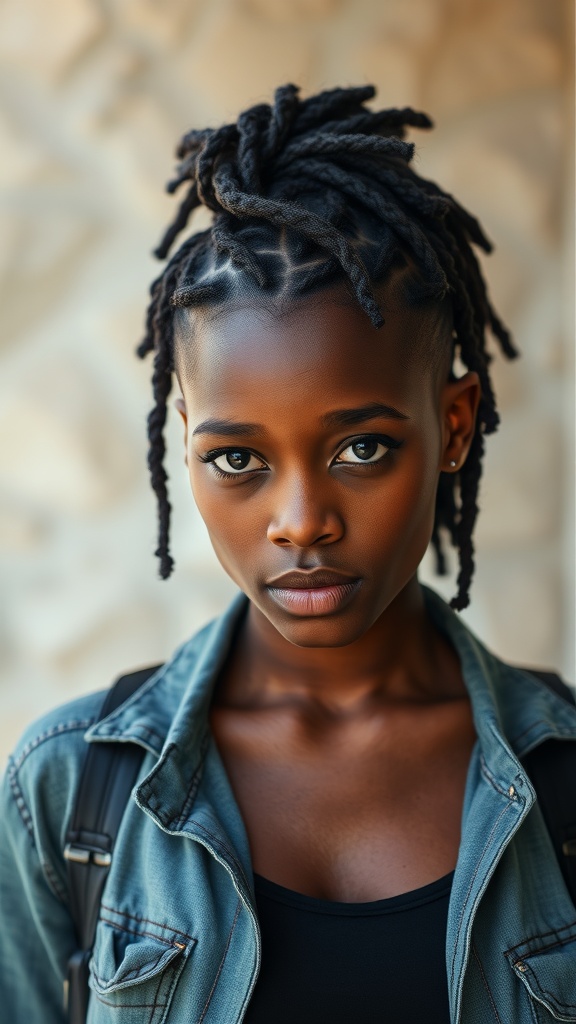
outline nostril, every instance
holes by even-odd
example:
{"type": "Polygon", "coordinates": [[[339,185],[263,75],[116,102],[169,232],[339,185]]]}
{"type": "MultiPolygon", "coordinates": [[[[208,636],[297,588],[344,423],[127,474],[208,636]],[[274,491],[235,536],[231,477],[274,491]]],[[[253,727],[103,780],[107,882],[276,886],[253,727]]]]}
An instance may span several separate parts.
{"type": "Polygon", "coordinates": [[[269,539],[275,544],[279,546],[290,546],[306,548],[318,545],[324,543],[329,543],[335,539],[332,534],[328,533],[318,536],[309,542],[303,543],[299,543],[297,539],[291,540],[289,538],[269,536],[269,539]]]}

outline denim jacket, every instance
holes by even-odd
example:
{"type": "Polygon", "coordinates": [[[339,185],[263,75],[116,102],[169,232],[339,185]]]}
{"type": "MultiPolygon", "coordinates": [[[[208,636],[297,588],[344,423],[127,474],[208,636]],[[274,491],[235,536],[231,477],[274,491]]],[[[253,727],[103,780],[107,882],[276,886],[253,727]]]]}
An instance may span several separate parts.
{"type": "MultiPolygon", "coordinates": [[[[126,808],[102,902],[90,972],[89,1024],[241,1024],[256,981],[260,962],[260,942],[248,841],[242,820],[208,724],[212,688],[247,600],[240,595],[225,614],[198,633],[125,704],[97,723],[102,693],[83,697],[48,714],[28,730],[10,760],[3,787],[0,826],[0,1018],[8,1024],[63,1024],[62,985],[75,943],[67,906],[66,869],[62,851],[86,744],[107,741],[140,744],[146,751],[139,779],[126,808]]],[[[467,776],[460,847],[449,906],[446,952],[451,1024],[549,1024],[554,1020],[576,1021],[576,912],[567,891],[530,782],[521,763],[523,755],[548,738],[576,740],[576,711],[533,677],[500,661],[486,650],[439,597],[425,589],[429,612],[458,652],[471,701],[477,737],[467,776]]],[[[560,779],[558,784],[576,786],[574,779],[560,779]]]]}

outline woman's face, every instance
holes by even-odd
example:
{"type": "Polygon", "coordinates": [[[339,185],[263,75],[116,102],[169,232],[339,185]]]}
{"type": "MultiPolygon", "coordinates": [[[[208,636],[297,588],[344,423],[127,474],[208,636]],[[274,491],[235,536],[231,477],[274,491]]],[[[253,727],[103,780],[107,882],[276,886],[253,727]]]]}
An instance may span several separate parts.
{"type": "Polygon", "coordinates": [[[426,335],[442,332],[434,316],[403,309],[388,311],[384,328],[375,330],[364,313],[334,289],[294,303],[281,317],[258,307],[234,309],[205,317],[190,313],[190,339],[181,329],[177,344],[177,368],[184,398],[178,404],[186,424],[186,452],[193,494],[223,568],[285,639],[304,647],[340,647],[360,638],[413,579],[430,539],[439,471],[455,471],[464,461],[471,439],[479,391],[476,374],[448,382],[448,356],[437,367],[426,353],[426,335]]]}

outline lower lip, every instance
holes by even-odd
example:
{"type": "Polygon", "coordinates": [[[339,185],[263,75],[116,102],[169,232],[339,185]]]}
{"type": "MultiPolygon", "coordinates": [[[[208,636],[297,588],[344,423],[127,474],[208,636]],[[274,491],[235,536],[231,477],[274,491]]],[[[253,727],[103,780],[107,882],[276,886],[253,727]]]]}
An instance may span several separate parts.
{"type": "Polygon", "coordinates": [[[309,589],[268,587],[269,592],[275,602],[290,613],[301,616],[318,616],[330,614],[344,607],[352,598],[360,586],[361,580],[356,580],[349,583],[309,589]]]}

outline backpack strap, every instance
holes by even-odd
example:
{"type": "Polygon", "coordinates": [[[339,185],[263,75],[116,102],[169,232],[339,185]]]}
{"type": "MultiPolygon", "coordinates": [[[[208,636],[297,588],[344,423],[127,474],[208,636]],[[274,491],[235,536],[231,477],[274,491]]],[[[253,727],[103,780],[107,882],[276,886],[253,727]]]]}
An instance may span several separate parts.
{"type": "MultiPolygon", "coordinates": [[[[67,862],[70,910],[76,933],[77,949],[69,960],[67,980],[64,984],[64,999],[70,1024],[85,1024],[88,1003],[88,966],[92,950],[104,884],[110,867],[115,841],[129,796],[136,781],[145,750],[137,744],[97,742],[88,746],[67,834],[64,855],[67,862]]],[[[107,692],[99,714],[101,720],[125,702],[160,666],[152,666],[119,678],[107,692]]]]}
{"type": "MultiPolygon", "coordinates": [[[[545,741],[525,755],[523,761],[537,794],[543,817],[553,843],[559,865],[572,900],[576,904],[576,741],[560,741],[551,739],[545,741]]],[[[576,704],[574,693],[557,675],[528,669],[528,671],[570,704],[576,704]]]]}

